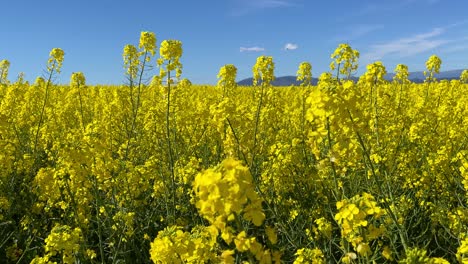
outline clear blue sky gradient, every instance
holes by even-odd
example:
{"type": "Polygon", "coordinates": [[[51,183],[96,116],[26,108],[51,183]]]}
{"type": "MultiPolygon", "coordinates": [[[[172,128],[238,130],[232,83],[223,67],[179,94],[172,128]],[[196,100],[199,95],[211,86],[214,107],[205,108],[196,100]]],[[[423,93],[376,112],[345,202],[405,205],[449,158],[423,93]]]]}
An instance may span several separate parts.
{"type": "Polygon", "coordinates": [[[9,80],[15,80],[18,72],[24,72],[27,80],[32,81],[44,71],[51,48],[58,47],[65,51],[65,62],[57,82],[67,83],[72,72],[83,71],[89,84],[120,84],[125,81],[122,57],[123,47],[127,44],[138,44],[140,31],[155,31],[158,45],[165,39],[175,39],[183,41],[183,76],[198,84],[214,84],[220,67],[226,64],[234,64],[238,69],[238,80],[249,77],[256,58],[261,55],[273,56],[276,65],[275,76],[295,75],[300,62],[309,61],[313,67],[313,77],[329,69],[330,55],[339,43],[347,43],[361,52],[359,73],[365,72],[365,65],[380,59],[391,73],[398,63],[408,64],[410,71],[424,70],[424,63],[430,55],[436,54],[443,59],[442,70],[463,69],[468,68],[468,0],[372,0],[350,1],[329,0],[325,1],[299,0],[186,0],[175,1],[143,0],[134,2],[113,0],[77,0],[73,1],[57,0],[18,0],[3,2],[0,6],[0,60],[6,59],[11,62],[9,80]],[[297,49],[284,49],[289,42],[289,46],[297,49]]]}

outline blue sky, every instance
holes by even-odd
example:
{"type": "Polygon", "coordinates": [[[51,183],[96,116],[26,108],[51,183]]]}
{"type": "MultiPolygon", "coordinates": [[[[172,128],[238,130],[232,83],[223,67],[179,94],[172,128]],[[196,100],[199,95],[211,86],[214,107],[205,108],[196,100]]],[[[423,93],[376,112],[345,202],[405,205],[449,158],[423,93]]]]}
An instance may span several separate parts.
{"type": "Polygon", "coordinates": [[[2,2],[0,20],[0,60],[7,58],[11,63],[9,80],[15,80],[18,72],[24,72],[30,82],[43,73],[51,48],[58,47],[65,50],[65,62],[57,82],[67,83],[72,72],[83,71],[89,84],[121,84],[125,81],[122,57],[123,47],[127,44],[138,44],[140,31],[155,31],[158,44],[165,39],[176,39],[183,41],[183,76],[198,84],[214,84],[220,67],[226,64],[234,64],[238,69],[238,80],[251,76],[251,69],[259,55],[272,55],[276,64],[275,76],[294,75],[300,62],[309,61],[312,65],[315,78],[328,69],[331,54],[339,43],[347,43],[361,52],[359,73],[365,72],[365,65],[380,59],[391,73],[398,63],[408,64],[410,71],[424,70],[424,63],[430,55],[437,54],[443,61],[442,70],[461,69],[468,68],[468,0],[372,0],[350,1],[333,0],[323,1],[301,0],[187,0],[172,1],[146,0],[135,1],[101,0],[80,0],[76,1],[56,0],[16,0],[2,2]]]}

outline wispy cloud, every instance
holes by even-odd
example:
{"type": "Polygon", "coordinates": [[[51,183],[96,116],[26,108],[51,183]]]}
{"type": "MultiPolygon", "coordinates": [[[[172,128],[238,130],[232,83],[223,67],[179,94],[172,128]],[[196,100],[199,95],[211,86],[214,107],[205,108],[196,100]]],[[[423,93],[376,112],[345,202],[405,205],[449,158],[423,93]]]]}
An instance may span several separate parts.
{"type": "Polygon", "coordinates": [[[337,41],[348,41],[360,38],[373,32],[376,31],[380,30],[384,28],[384,25],[378,24],[362,24],[358,25],[354,25],[345,33],[337,37],[336,38],[337,41]]]}
{"type": "Polygon", "coordinates": [[[293,6],[294,5],[292,1],[280,0],[251,0],[246,2],[252,7],[264,9],[267,8],[275,8],[282,7],[293,6]]]}
{"type": "Polygon", "coordinates": [[[442,50],[442,52],[447,53],[453,53],[468,50],[468,44],[462,45],[464,44],[459,44],[451,46],[450,46],[442,50]]]}
{"type": "Polygon", "coordinates": [[[439,0],[395,0],[393,1],[372,1],[357,7],[357,9],[352,12],[349,16],[342,17],[342,20],[346,21],[350,19],[348,18],[354,17],[369,16],[367,15],[375,14],[390,13],[397,12],[412,5],[433,5],[443,1],[439,0]]]}
{"type": "Polygon", "coordinates": [[[234,7],[231,11],[231,15],[236,16],[240,16],[248,14],[258,10],[271,9],[297,6],[295,0],[232,0],[234,7]]]}
{"type": "Polygon", "coordinates": [[[450,45],[449,45],[440,51],[442,52],[445,53],[453,53],[468,50],[468,36],[466,36],[452,41],[450,45]]]}
{"type": "Polygon", "coordinates": [[[257,52],[264,51],[265,49],[261,47],[255,46],[253,47],[240,47],[240,52],[257,52]]]}
{"type": "Polygon", "coordinates": [[[294,50],[298,49],[298,45],[296,44],[291,43],[287,43],[284,47],[284,50],[294,50]]]}
{"type": "Polygon", "coordinates": [[[370,46],[370,50],[362,55],[362,60],[367,63],[377,60],[379,60],[389,55],[394,56],[402,57],[406,57],[422,53],[443,45],[450,42],[450,40],[444,39],[439,37],[445,32],[445,28],[434,28],[432,31],[424,33],[414,35],[410,37],[393,40],[386,43],[380,44],[375,44],[370,46]]]}

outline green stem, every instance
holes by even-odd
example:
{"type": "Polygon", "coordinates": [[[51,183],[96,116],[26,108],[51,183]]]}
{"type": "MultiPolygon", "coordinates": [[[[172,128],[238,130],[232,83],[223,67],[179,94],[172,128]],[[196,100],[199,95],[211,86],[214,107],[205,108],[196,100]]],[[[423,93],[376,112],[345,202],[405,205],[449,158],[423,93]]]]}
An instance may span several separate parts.
{"type": "Polygon", "coordinates": [[[167,97],[166,120],[166,124],[167,142],[168,148],[169,164],[169,168],[171,179],[172,211],[172,216],[171,221],[174,221],[175,215],[175,182],[174,163],[174,159],[172,151],[171,133],[170,128],[170,117],[171,95],[171,82],[170,71],[168,71],[167,83],[168,87],[167,93],[167,97]]]}
{"type": "Polygon", "coordinates": [[[142,80],[145,69],[146,64],[146,60],[148,56],[148,52],[146,51],[144,55],[143,61],[141,65],[141,69],[139,73],[137,87],[136,102],[134,102],[133,95],[133,79],[131,79],[130,84],[130,92],[132,108],[132,118],[131,122],[132,122],[130,129],[130,132],[128,133],[126,150],[125,155],[125,160],[129,158],[128,157],[130,150],[130,142],[133,137],[137,134],[135,131],[137,119],[138,112],[140,105],[141,96],[142,80]]]}
{"type": "MultiPolygon", "coordinates": [[[[403,246],[405,250],[406,252],[408,248],[405,236],[403,235],[403,231],[401,225],[399,224],[395,214],[386,200],[387,199],[383,199],[383,201],[386,206],[386,208],[389,213],[392,220],[396,226],[403,246]]],[[[377,173],[376,172],[368,151],[360,134],[356,129],[355,131],[357,135],[357,136],[365,157],[369,163],[373,177],[378,181],[377,173]]],[[[378,182],[377,185],[378,189],[381,194],[385,194],[385,192],[382,187],[382,182],[378,182]]],[[[347,110],[350,118],[353,125],[354,127],[354,120],[349,110],[347,110]]],[[[392,195],[388,195],[388,196],[393,197],[392,195]]]]}
{"type": "MultiPolygon", "coordinates": [[[[338,201],[338,196],[340,201],[342,198],[343,200],[344,193],[340,191],[338,183],[336,170],[335,166],[334,161],[330,160],[333,158],[329,156],[332,169],[335,192],[334,195],[336,200],[338,201]]],[[[330,153],[332,149],[331,138],[331,132],[330,128],[329,117],[327,117],[327,122],[326,126],[327,130],[328,152],[330,153]]]]}
{"type": "MultiPolygon", "coordinates": [[[[252,159],[250,167],[253,169],[251,170],[252,172],[255,164],[256,153],[257,141],[257,135],[259,126],[261,107],[262,107],[264,92],[264,86],[266,86],[262,83],[260,96],[256,112],[255,124],[254,133],[254,137],[253,135],[254,141],[252,151],[252,159]]],[[[257,177],[256,173],[251,175],[253,176],[255,181],[257,181],[257,177]]]]}
{"type": "Polygon", "coordinates": [[[82,118],[81,123],[83,131],[84,134],[85,131],[85,127],[84,123],[85,123],[84,119],[84,115],[82,99],[80,90],[80,86],[77,87],[78,91],[80,106],[81,120],[82,118]]]}
{"type": "Polygon", "coordinates": [[[99,247],[101,258],[101,262],[102,264],[106,263],[104,261],[105,254],[104,256],[104,250],[102,234],[102,228],[100,218],[100,199],[98,185],[96,178],[97,177],[93,177],[94,189],[94,194],[96,198],[96,204],[95,208],[96,212],[96,219],[98,226],[98,235],[99,247]]]}
{"type": "MultiPolygon", "coordinates": [[[[37,149],[39,137],[40,128],[41,128],[44,116],[46,105],[48,100],[49,92],[49,88],[54,71],[55,66],[56,62],[54,61],[49,74],[45,89],[45,94],[43,104],[41,110],[40,116],[35,135],[35,139],[34,144],[33,153],[35,156],[35,160],[36,164],[38,162],[38,158],[37,149]]],[[[35,166],[31,167],[34,168],[34,167],[35,166]]]]}

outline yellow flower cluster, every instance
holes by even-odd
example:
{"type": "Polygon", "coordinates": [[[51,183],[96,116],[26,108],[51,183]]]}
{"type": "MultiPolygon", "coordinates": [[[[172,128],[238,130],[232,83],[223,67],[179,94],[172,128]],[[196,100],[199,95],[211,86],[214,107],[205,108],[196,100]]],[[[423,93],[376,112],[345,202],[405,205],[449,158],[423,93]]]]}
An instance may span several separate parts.
{"type": "Polygon", "coordinates": [[[409,82],[408,78],[409,74],[408,70],[408,66],[407,66],[403,64],[398,64],[394,70],[395,74],[393,79],[398,82],[402,83],[406,83],[409,82]]]}
{"type": "Polygon", "coordinates": [[[230,228],[225,224],[237,220],[242,217],[257,226],[261,226],[265,218],[262,208],[262,200],[255,191],[251,176],[248,169],[242,165],[239,161],[232,159],[225,159],[216,169],[209,169],[201,173],[196,176],[193,185],[196,198],[196,205],[202,215],[222,232],[223,237],[230,243],[232,234],[230,228]]]}
{"type": "Polygon", "coordinates": [[[40,87],[43,87],[45,84],[45,79],[42,77],[38,77],[35,79],[34,86],[40,87]]]}
{"type": "Polygon", "coordinates": [[[179,227],[171,226],[161,231],[151,244],[150,252],[153,263],[206,263],[219,261],[219,257],[216,255],[218,231],[216,227],[212,226],[207,227],[201,226],[197,226],[192,229],[191,233],[185,232],[179,227]]]}
{"type": "Polygon", "coordinates": [[[217,85],[222,89],[224,95],[233,93],[233,88],[234,90],[237,85],[236,80],[237,73],[237,69],[234,65],[230,64],[228,64],[221,67],[217,76],[217,78],[219,78],[217,85]]]}
{"type": "Polygon", "coordinates": [[[254,66],[253,67],[253,84],[254,86],[258,84],[261,80],[262,85],[267,86],[269,86],[271,82],[275,79],[274,72],[275,64],[274,66],[273,58],[270,56],[261,56],[259,57],[258,57],[256,62],[254,66]]]}
{"type": "Polygon", "coordinates": [[[364,192],[362,195],[358,195],[346,200],[339,201],[337,204],[338,213],[334,216],[341,229],[342,237],[352,244],[357,253],[361,256],[370,256],[372,251],[369,245],[371,241],[375,240],[384,235],[385,229],[384,225],[379,221],[386,213],[377,203],[372,195],[364,192]]]}
{"type": "Polygon", "coordinates": [[[59,48],[53,48],[50,53],[50,58],[48,59],[47,68],[48,71],[51,72],[56,71],[54,72],[60,73],[62,65],[63,65],[64,57],[65,54],[63,50],[59,48]]]}
{"type": "Polygon", "coordinates": [[[124,65],[124,66],[127,70],[127,73],[130,78],[135,79],[137,76],[139,68],[139,54],[137,48],[133,45],[129,44],[124,47],[123,55],[124,65]]]}
{"type": "MultiPolygon", "coordinates": [[[[321,263],[325,262],[362,263],[447,263],[466,262],[468,223],[467,197],[468,183],[468,101],[466,79],[415,84],[408,80],[408,67],[398,64],[393,82],[383,80],[386,69],[380,62],[372,63],[359,82],[338,77],[349,77],[357,66],[358,52],[341,44],[333,56],[334,72],[321,73],[317,87],[310,85],[311,67],[306,63],[299,65],[298,76],[305,83],[300,87],[270,87],[275,74],[272,57],[260,57],[253,70],[260,87],[237,87],[235,65],[226,65],[220,69],[218,86],[197,86],[186,79],[180,80],[182,47],[179,41],[165,41],[161,46],[158,63],[162,71],[147,85],[150,74],[149,59],[157,48],[153,33],[142,32],[138,46],[126,46],[124,56],[127,83],[119,86],[88,86],[82,73],[71,75],[69,86],[53,84],[60,55],[58,51],[52,52],[49,75],[30,85],[20,74],[15,82],[9,83],[3,71],[0,95],[0,261],[44,263],[62,262],[183,263],[321,263]],[[172,80],[174,70],[178,81],[172,80]]],[[[438,61],[428,61],[428,71],[436,72],[438,61]]]]}
{"type": "Polygon", "coordinates": [[[406,254],[406,258],[403,259],[399,261],[399,263],[406,264],[420,263],[439,264],[447,264],[451,263],[442,258],[432,258],[428,256],[427,255],[427,251],[423,249],[417,248],[412,248],[407,250],[406,254]]]}
{"type": "MultiPolygon", "coordinates": [[[[367,70],[360,78],[360,82],[375,84],[381,83],[384,79],[384,78],[387,73],[384,65],[379,61],[375,62],[367,65],[367,70]]],[[[399,76],[400,77],[401,73],[399,76]]]]}
{"type": "MultiPolygon", "coordinates": [[[[148,52],[153,56],[155,55],[156,45],[156,38],[155,33],[151,32],[141,32],[139,44],[139,49],[142,49],[142,52],[148,52]]],[[[149,56],[146,58],[148,62],[149,61],[151,57],[149,56]]]]}
{"type": "Polygon", "coordinates": [[[424,72],[424,75],[426,75],[427,81],[433,81],[434,79],[434,74],[439,73],[442,62],[442,61],[438,56],[434,55],[432,55],[426,62],[426,67],[427,71],[424,72]]]}
{"type": "Polygon", "coordinates": [[[460,77],[460,81],[463,83],[468,83],[468,70],[464,70],[461,74],[460,77]]]}
{"type": "Polygon", "coordinates": [[[76,73],[72,73],[70,80],[70,87],[74,88],[75,87],[80,88],[78,87],[82,87],[86,85],[86,79],[83,73],[81,72],[74,72],[76,73]]]}
{"type": "Polygon", "coordinates": [[[78,227],[73,229],[69,226],[65,225],[57,225],[52,229],[50,234],[45,240],[45,249],[46,255],[43,257],[37,257],[30,263],[32,264],[55,263],[54,258],[65,264],[71,264],[75,263],[76,255],[80,249],[80,244],[82,239],[81,235],[81,231],[78,227]]]}
{"type": "Polygon", "coordinates": [[[339,44],[339,45],[331,56],[332,61],[330,65],[330,68],[332,71],[336,69],[338,78],[340,73],[341,74],[346,76],[346,78],[349,78],[353,72],[357,70],[358,66],[358,61],[360,54],[358,50],[352,49],[351,45],[345,44],[339,44]]]}
{"type": "Polygon", "coordinates": [[[1,60],[0,63],[0,84],[7,84],[8,82],[8,73],[10,65],[10,62],[7,60],[1,60]]]}
{"type": "Polygon", "coordinates": [[[323,252],[319,249],[316,248],[312,249],[305,248],[301,248],[300,250],[299,248],[295,254],[297,256],[294,262],[292,263],[297,264],[322,264],[326,263],[323,252]]]}
{"type": "Polygon", "coordinates": [[[158,59],[158,65],[163,65],[167,61],[166,69],[160,68],[160,77],[163,78],[167,75],[167,72],[176,71],[176,78],[180,77],[182,73],[182,64],[180,63],[180,59],[182,55],[182,42],[177,40],[165,40],[161,43],[160,52],[160,59],[158,59]]]}
{"type": "Polygon", "coordinates": [[[305,86],[311,85],[312,75],[312,65],[308,62],[302,62],[299,66],[297,73],[297,79],[298,81],[302,81],[302,85],[305,86]]]}
{"type": "Polygon", "coordinates": [[[465,239],[461,241],[461,244],[458,249],[456,255],[457,259],[459,263],[467,264],[468,262],[468,238],[465,238],[465,239]]]}

